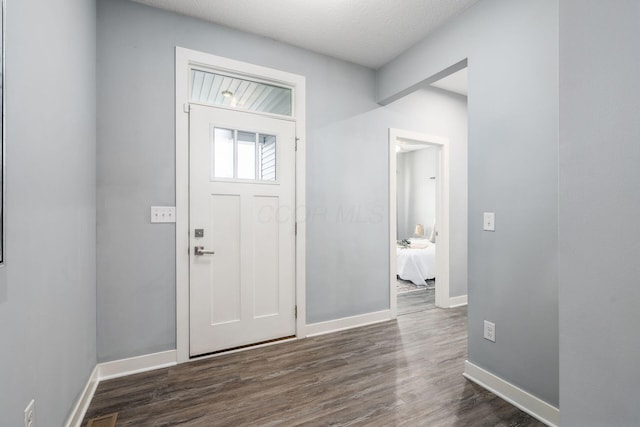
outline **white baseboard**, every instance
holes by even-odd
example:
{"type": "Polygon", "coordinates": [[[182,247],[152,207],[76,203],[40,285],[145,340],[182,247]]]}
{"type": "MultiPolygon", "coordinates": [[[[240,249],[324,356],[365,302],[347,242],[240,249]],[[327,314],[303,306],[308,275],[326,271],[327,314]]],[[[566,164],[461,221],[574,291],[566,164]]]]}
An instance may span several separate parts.
{"type": "Polygon", "coordinates": [[[467,305],[468,301],[467,300],[467,295],[461,295],[463,296],[450,297],[448,301],[448,308],[453,308],[461,306],[467,305]]]}
{"type": "Polygon", "coordinates": [[[99,382],[98,371],[98,367],[96,364],[91,374],[84,389],[78,399],[65,425],[67,427],[80,427],[80,426],[92,399],[99,382]]]}
{"type": "Polygon", "coordinates": [[[465,361],[465,366],[464,377],[476,383],[542,422],[552,427],[557,427],[559,420],[559,409],[495,375],[468,361],[465,361]]]}
{"type": "Polygon", "coordinates": [[[94,368],[89,378],[85,387],[71,413],[64,427],[80,427],[80,426],[100,381],[171,366],[176,365],[176,358],[177,354],[176,349],[162,352],[97,364],[94,368]]]}
{"type": "Polygon", "coordinates": [[[343,318],[339,319],[316,323],[306,325],[306,336],[309,337],[321,335],[329,333],[341,331],[354,328],[391,320],[392,316],[391,310],[385,310],[381,311],[343,318]]]}
{"type": "Polygon", "coordinates": [[[133,374],[172,366],[176,365],[177,350],[170,350],[161,352],[150,354],[124,359],[102,363],[98,365],[100,381],[110,379],[121,377],[133,374]]]}

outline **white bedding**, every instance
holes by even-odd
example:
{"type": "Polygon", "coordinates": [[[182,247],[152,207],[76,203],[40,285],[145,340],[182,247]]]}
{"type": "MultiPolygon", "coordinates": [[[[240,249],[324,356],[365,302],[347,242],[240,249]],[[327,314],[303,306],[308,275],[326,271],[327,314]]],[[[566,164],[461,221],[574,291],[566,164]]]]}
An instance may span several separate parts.
{"type": "Polygon", "coordinates": [[[410,247],[405,249],[397,247],[397,274],[401,279],[410,281],[417,285],[427,285],[425,279],[431,279],[435,278],[435,244],[421,240],[419,245],[427,244],[427,248],[419,249],[410,247]]]}

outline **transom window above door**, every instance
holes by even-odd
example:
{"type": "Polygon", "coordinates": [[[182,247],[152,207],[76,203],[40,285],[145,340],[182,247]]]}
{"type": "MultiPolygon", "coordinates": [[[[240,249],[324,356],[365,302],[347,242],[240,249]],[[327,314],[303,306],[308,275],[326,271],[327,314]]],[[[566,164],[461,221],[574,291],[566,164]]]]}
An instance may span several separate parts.
{"type": "Polygon", "coordinates": [[[192,68],[191,73],[190,100],[197,103],[234,108],[248,111],[287,116],[292,117],[292,89],[271,84],[216,73],[192,68]]]}
{"type": "Polygon", "coordinates": [[[277,155],[276,136],[266,134],[214,127],[211,144],[211,181],[226,180],[247,180],[267,182],[275,182],[277,178],[277,155]]]}

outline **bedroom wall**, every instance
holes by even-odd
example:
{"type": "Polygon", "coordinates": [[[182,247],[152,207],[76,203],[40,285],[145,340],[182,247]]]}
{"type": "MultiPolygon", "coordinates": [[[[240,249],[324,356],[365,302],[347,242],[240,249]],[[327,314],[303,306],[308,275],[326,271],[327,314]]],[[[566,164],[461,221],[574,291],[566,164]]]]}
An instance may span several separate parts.
{"type": "Polygon", "coordinates": [[[618,0],[606,3],[593,0],[560,0],[560,210],[559,237],[560,297],[560,393],[562,426],[633,426],[640,420],[640,388],[638,314],[640,303],[640,263],[640,230],[637,225],[640,208],[640,168],[640,120],[640,55],[637,42],[640,38],[640,3],[630,0],[618,0]]]}
{"type": "MultiPolygon", "coordinates": [[[[123,0],[98,0],[98,133],[98,228],[98,357],[102,362],[175,348],[175,229],[173,225],[150,225],[149,205],[175,203],[174,158],[174,46],[180,46],[304,75],[307,84],[307,322],[311,323],[389,309],[388,180],[388,127],[395,127],[429,133],[428,127],[447,129],[450,123],[438,124],[431,120],[442,116],[436,112],[427,117],[412,109],[422,104],[424,94],[384,108],[377,104],[375,96],[375,71],[267,39],[123,0]]],[[[452,100],[450,109],[467,107],[458,100],[452,100]]],[[[460,149],[466,158],[466,145],[459,141],[460,149]]]]}
{"type": "Polygon", "coordinates": [[[398,206],[401,206],[402,217],[398,214],[398,239],[413,237],[415,224],[423,224],[425,231],[425,237],[429,237],[434,224],[436,209],[436,181],[430,177],[436,177],[437,150],[432,148],[428,148],[404,153],[397,153],[398,162],[397,166],[398,174],[403,176],[397,183],[398,206]]]}
{"type": "Polygon", "coordinates": [[[469,225],[468,360],[554,405],[558,405],[558,280],[557,276],[558,226],[558,0],[483,0],[379,70],[377,83],[378,99],[385,104],[449,66],[468,59],[469,89],[468,105],[469,121],[469,225]],[[482,339],[484,319],[496,322],[496,343],[482,339]],[[496,212],[496,232],[482,231],[483,212],[496,212]]]}
{"type": "Polygon", "coordinates": [[[23,426],[24,410],[31,399],[35,399],[36,423],[42,426],[60,426],[64,424],[96,363],[95,230],[95,24],[95,2],[84,0],[22,0],[7,2],[6,39],[6,263],[0,267],[0,425],[5,426],[23,426]]]}

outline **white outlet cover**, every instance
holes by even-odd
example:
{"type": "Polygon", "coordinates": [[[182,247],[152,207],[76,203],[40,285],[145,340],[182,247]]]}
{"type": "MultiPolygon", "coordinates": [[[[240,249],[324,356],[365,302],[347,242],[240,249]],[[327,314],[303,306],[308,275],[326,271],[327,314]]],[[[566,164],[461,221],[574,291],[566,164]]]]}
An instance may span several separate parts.
{"type": "Polygon", "coordinates": [[[495,324],[491,322],[485,320],[484,323],[484,338],[490,341],[494,342],[496,341],[495,334],[495,324]]]}
{"type": "Polygon", "coordinates": [[[495,213],[491,212],[485,212],[484,214],[484,218],[483,229],[486,231],[495,231],[495,213]]]}

